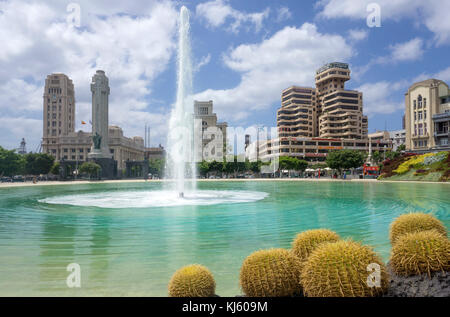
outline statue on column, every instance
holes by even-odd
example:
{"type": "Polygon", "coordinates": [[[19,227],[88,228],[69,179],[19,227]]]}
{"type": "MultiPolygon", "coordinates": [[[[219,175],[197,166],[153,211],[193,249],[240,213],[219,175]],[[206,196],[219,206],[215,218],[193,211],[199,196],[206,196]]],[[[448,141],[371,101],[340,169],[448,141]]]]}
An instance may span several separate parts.
{"type": "Polygon", "coordinates": [[[97,70],[96,74],[93,76],[91,85],[92,99],[92,138],[93,144],[88,157],[94,159],[98,159],[113,158],[108,146],[109,140],[108,121],[109,99],[110,90],[109,81],[105,74],[105,72],[101,70],[97,70]]]}

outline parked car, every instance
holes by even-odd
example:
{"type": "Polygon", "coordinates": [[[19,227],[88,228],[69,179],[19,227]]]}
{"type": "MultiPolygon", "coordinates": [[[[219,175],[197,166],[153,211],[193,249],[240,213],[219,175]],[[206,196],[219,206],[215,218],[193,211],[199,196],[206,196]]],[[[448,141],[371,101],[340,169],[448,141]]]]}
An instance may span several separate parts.
{"type": "Polygon", "coordinates": [[[25,178],[21,175],[17,175],[13,177],[13,182],[25,182],[25,178]]]}
{"type": "Polygon", "coordinates": [[[3,183],[13,182],[12,178],[10,177],[3,177],[0,179],[2,184],[3,183]]]}

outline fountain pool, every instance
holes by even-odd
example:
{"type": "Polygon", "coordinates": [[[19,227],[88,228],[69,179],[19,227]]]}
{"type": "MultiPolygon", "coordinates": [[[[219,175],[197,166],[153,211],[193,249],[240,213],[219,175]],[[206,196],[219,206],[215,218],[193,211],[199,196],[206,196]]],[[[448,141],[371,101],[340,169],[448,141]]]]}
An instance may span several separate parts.
{"type": "Polygon", "coordinates": [[[25,187],[0,189],[0,292],[0,296],[167,296],[167,284],[172,274],[186,264],[199,263],[209,267],[216,279],[218,296],[233,296],[240,293],[238,281],[240,268],[245,257],[256,250],[270,248],[289,248],[296,233],[315,228],[330,228],[345,238],[350,238],[369,244],[387,261],[390,250],[388,236],[389,224],[398,215],[409,212],[429,212],[439,218],[448,228],[450,224],[450,186],[442,184],[269,181],[215,182],[198,182],[198,196],[191,197],[196,203],[189,203],[190,193],[186,193],[186,199],[183,203],[169,192],[170,199],[157,198],[164,190],[163,183],[123,183],[25,187]],[[71,289],[66,286],[67,266],[71,263],[78,263],[81,268],[81,289],[71,289]]]}

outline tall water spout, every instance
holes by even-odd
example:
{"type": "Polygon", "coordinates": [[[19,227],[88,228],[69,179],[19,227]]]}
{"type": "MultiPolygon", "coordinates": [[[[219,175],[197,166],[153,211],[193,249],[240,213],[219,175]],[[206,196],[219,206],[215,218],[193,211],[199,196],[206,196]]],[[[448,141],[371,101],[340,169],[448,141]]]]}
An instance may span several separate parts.
{"type": "Polygon", "coordinates": [[[192,178],[191,189],[195,186],[195,163],[193,139],[193,111],[192,88],[192,67],[191,58],[190,35],[189,10],[184,5],[180,11],[178,50],[178,65],[177,88],[177,93],[175,106],[172,110],[169,126],[167,160],[166,168],[167,172],[166,177],[175,180],[175,186],[173,189],[180,193],[184,193],[186,189],[186,178],[188,174],[192,178]]]}

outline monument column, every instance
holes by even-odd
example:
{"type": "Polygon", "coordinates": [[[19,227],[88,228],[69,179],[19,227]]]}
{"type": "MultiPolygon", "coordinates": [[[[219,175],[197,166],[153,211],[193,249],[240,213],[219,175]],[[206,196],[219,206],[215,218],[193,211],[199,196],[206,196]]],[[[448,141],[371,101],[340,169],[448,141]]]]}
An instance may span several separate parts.
{"type": "Polygon", "coordinates": [[[101,70],[97,70],[96,74],[93,76],[91,85],[92,99],[92,132],[93,144],[88,157],[94,159],[113,158],[108,145],[109,141],[108,130],[108,118],[109,96],[110,92],[109,81],[105,74],[105,72],[101,70]]]}

